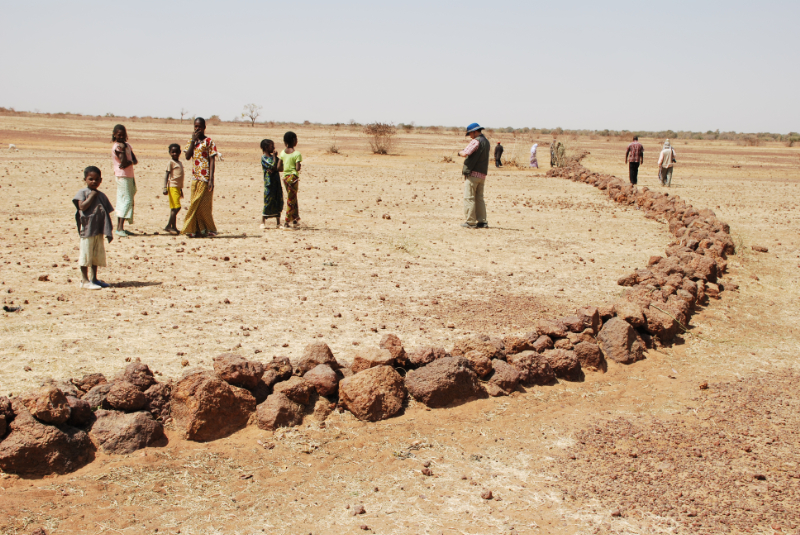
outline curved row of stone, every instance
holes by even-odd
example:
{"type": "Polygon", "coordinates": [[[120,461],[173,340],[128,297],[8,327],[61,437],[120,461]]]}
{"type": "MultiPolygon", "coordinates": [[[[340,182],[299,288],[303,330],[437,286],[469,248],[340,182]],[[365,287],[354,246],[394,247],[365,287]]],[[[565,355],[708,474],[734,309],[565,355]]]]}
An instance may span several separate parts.
{"type": "Polygon", "coordinates": [[[50,380],[38,390],[10,399],[0,396],[0,470],[30,476],[73,471],[91,461],[98,449],[111,454],[129,453],[145,447],[165,444],[164,424],[171,424],[187,440],[206,441],[222,438],[252,423],[266,430],[302,424],[306,418],[322,421],[335,409],[347,410],[360,420],[375,421],[401,414],[409,396],[430,407],[442,407],[482,397],[506,395],[522,386],[547,385],[559,380],[580,381],[586,371],[605,371],[607,359],[627,365],[643,358],[645,348],[668,343],[684,328],[696,306],[710,296],[716,298],[723,289],[717,278],[726,270],[726,256],[735,251],[727,225],[718,220],[711,210],[697,210],[677,197],[642,188],[639,192],[615,177],[593,173],[581,166],[551,170],[547,175],[591,184],[606,192],[616,202],[640,207],[645,216],[666,221],[675,238],[664,255],[650,258],[648,266],[620,279],[619,284],[628,288],[620,300],[602,307],[580,307],[573,316],[537,321],[535,329],[525,335],[505,337],[475,336],[457,340],[450,352],[440,347],[421,347],[406,351],[397,335],[385,335],[377,348],[360,349],[349,367],[341,365],[324,342],[308,345],[297,367],[283,356],[265,364],[227,353],[214,358],[214,370],[189,370],[179,380],[160,383],[147,365],[136,361],[110,381],[100,373],[60,381],[50,380]]]}

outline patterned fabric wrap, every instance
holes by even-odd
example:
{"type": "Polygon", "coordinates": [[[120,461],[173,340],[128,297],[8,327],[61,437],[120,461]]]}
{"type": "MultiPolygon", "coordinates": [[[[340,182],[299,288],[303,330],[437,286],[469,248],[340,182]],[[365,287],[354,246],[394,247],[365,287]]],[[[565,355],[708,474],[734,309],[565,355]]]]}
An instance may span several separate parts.
{"type": "MultiPolygon", "coordinates": [[[[210,160],[219,154],[215,144],[208,136],[194,146],[193,153],[193,166],[192,171],[194,180],[205,182],[209,181],[210,173],[210,160]]],[[[191,141],[184,146],[184,153],[191,147],[191,141]]]]}
{"type": "Polygon", "coordinates": [[[533,168],[537,168],[539,167],[538,164],[537,156],[535,154],[531,156],[530,161],[530,167],[533,168]]]}
{"type": "Polygon", "coordinates": [[[264,174],[264,204],[262,216],[267,218],[274,217],[280,218],[284,205],[283,192],[280,180],[280,176],[277,170],[277,158],[264,155],[261,160],[262,167],[264,174]]]}
{"type": "Polygon", "coordinates": [[[191,203],[185,217],[182,234],[201,234],[205,235],[209,232],[216,232],[216,227],[214,223],[212,212],[213,208],[213,192],[208,190],[208,185],[205,181],[194,180],[191,186],[191,203]]]}
{"type": "Polygon", "coordinates": [[[289,174],[285,174],[283,178],[284,184],[286,188],[287,197],[286,204],[286,223],[289,224],[300,220],[299,213],[298,199],[297,197],[299,186],[299,178],[297,175],[289,174]]]}
{"type": "Polygon", "coordinates": [[[117,193],[116,214],[117,218],[126,219],[128,223],[132,224],[134,220],[134,197],[137,191],[135,180],[134,178],[120,177],[116,177],[117,187],[117,193]]]}

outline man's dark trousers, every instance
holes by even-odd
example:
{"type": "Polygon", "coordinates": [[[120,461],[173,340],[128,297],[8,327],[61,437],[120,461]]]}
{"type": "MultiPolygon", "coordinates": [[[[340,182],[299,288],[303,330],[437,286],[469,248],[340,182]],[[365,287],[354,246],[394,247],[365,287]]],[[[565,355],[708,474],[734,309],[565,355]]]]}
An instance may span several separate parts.
{"type": "Polygon", "coordinates": [[[638,172],[640,164],[637,162],[629,162],[629,172],[630,180],[631,184],[636,185],[638,180],[638,172]]]}
{"type": "Polygon", "coordinates": [[[496,163],[496,167],[502,167],[501,163],[501,159],[500,158],[496,158],[495,163],[496,163]]]}

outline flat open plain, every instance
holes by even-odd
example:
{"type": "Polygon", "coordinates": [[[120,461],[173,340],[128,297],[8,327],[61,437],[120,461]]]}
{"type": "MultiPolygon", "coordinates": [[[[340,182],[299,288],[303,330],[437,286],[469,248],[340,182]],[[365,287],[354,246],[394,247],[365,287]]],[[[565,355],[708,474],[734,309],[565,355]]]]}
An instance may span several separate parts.
{"type": "MultiPolygon", "coordinates": [[[[104,456],[73,474],[32,481],[0,474],[0,533],[26,533],[41,525],[51,533],[365,533],[489,533],[768,533],[800,529],[800,438],[797,434],[800,270],[800,149],[776,144],[749,148],[728,141],[676,141],[677,165],[670,192],[728,222],[739,252],[729,258],[725,280],[740,285],[693,316],[689,333],[674,346],[647,352],[647,359],[628,367],[610,363],[607,373],[588,373],[584,382],[532,388],[526,392],[430,412],[412,401],[402,416],[378,423],[360,423],[348,413],[330,415],[324,428],[315,423],[270,434],[253,427],[207,445],[183,441],[168,428],[169,445],[124,456],[104,456]],[[420,475],[423,461],[431,461],[432,477],[420,475]],[[356,504],[364,504],[366,515],[349,515],[356,504]],[[769,253],[752,252],[753,244],[769,247],[769,253]],[[501,499],[482,500],[486,488],[501,499]]],[[[98,371],[110,376],[138,357],[166,379],[180,377],[183,362],[207,368],[216,354],[232,351],[264,362],[279,354],[298,359],[306,343],[325,340],[344,364],[358,346],[376,346],[384,333],[396,333],[408,348],[423,344],[449,345],[470,332],[494,335],[525,333],[536,319],[571,314],[580,305],[607,303],[622,292],[615,280],[663,252],[672,238],[665,225],[615,203],[592,187],[546,176],[550,136],[540,138],[539,169],[491,167],[486,189],[490,230],[462,230],[460,163],[444,163],[466,144],[462,134],[421,130],[401,134],[392,156],[374,156],[357,129],[296,126],[304,165],[300,191],[301,230],[259,230],[262,191],[259,140],[281,141],[285,128],[209,125],[208,132],[226,159],[218,167],[214,211],[220,237],[194,240],[164,234],[168,205],[161,193],[168,143],[188,141],[189,123],[125,122],[138,159],[135,236],[116,240],[106,247],[109,264],[100,277],[114,286],[99,292],[80,291],[73,196],[82,186],[82,168],[97,164],[104,172],[103,191],[116,203],[110,152],[112,121],[33,117],[0,117],[0,287],[3,305],[24,307],[0,317],[0,395],[19,394],[49,377],[72,377],[98,371]],[[326,153],[335,138],[341,154],[326,153]]],[[[566,142],[591,153],[582,163],[592,170],[626,177],[625,141],[581,138],[566,142]]],[[[644,140],[646,162],[639,185],[658,189],[654,163],[663,140],[644,140]]],[[[501,134],[507,155],[525,163],[531,139],[501,134]]]]}

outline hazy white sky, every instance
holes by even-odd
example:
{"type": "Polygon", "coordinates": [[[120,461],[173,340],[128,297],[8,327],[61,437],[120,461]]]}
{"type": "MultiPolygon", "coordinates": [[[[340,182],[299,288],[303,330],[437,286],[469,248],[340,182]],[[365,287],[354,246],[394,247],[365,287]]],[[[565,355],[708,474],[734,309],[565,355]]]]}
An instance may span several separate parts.
{"type": "Polygon", "coordinates": [[[647,130],[800,131],[800,64],[797,38],[800,0],[650,1],[583,0],[405,1],[351,0],[286,2],[227,0],[103,2],[91,0],[55,1],[18,0],[1,2],[3,20],[0,43],[0,106],[33,111],[132,115],[177,116],[183,106],[192,114],[233,119],[249,101],[263,105],[263,119],[322,122],[375,121],[467,126],[473,120],[487,126],[647,130]]]}

